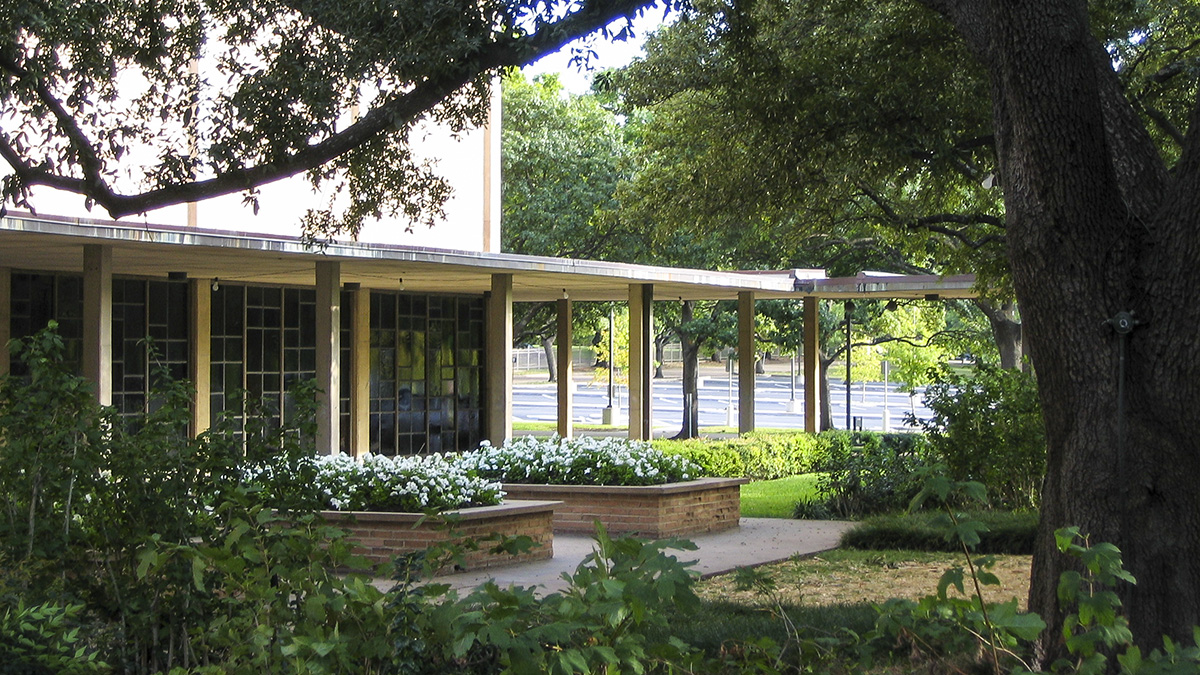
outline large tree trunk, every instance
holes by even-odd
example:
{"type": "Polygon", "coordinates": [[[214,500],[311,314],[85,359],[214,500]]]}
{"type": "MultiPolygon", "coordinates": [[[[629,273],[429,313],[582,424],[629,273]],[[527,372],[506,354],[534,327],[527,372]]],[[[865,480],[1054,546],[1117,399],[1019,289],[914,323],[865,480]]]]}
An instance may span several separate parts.
{"type": "Polygon", "coordinates": [[[1200,472],[1200,440],[1194,420],[1200,401],[1200,341],[1192,338],[1200,321],[1198,260],[1200,256],[1200,190],[1198,186],[1200,124],[1193,110],[1192,127],[1173,175],[1168,175],[1147,133],[1125,100],[1107,54],[1088,32],[1086,4],[1081,0],[925,0],[950,18],[991,73],[999,171],[1005,193],[1007,236],[1013,278],[1025,325],[1026,346],[1036,369],[1047,431],[1048,457],[1029,606],[1050,623],[1041,648],[1042,663],[1061,652],[1061,608],[1055,593],[1059,574],[1073,564],[1054,550],[1053,530],[1076,524],[1095,541],[1116,543],[1139,584],[1117,588],[1137,641],[1145,647],[1160,644],[1161,635],[1191,639],[1191,626],[1200,621],[1200,492],[1194,483],[1200,472]],[[1133,311],[1147,323],[1123,338],[1107,321],[1123,311],[1133,311]],[[1127,359],[1120,360],[1121,340],[1127,340],[1127,359]],[[1124,371],[1124,402],[1117,381],[1124,371]]]}
{"type": "Polygon", "coordinates": [[[549,377],[549,382],[557,382],[557,360],[554,345],[554,340],[553,336],[542,336],[540,339],[548,365],[549,377]]]}
{"type": "Polygon", "coordinates": [[[979,299],[974,302],[988,319],[992,332],[993,340],[998,350],[1001,368],[1010,369],[1022,369],[1024,362],[1022,325],[1017,316],[1017,307],[1015,303],[1009,302],[1002,303],[998,306],[985,300],[979,299]]]}

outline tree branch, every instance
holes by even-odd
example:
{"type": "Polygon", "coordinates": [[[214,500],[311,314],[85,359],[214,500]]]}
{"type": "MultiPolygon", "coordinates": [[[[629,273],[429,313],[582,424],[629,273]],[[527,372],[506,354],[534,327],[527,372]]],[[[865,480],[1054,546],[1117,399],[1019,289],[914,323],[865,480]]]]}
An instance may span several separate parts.
{"type": "Polygon", "coordinates": [[[19,64],[7,56],[0,56],[0,69],[9,73],[26,85],[51,112],[79,161],[80,166],[86,178],[82,181],[55,176],[34,166],[19,155],[6,138],[0,139],[3,143],[2,155],[23,183],[30,184],[27,177],[45,173],[50,177],[61,178],[58,184],[40,183],[75,192],[80,191],[73,188],[76,184],[95,192],[92,196],[98,202],[116,196],[102,178],[104,166],[91,141],[79,126],[75,119],[45,85],[19,64]]]}
{"type": "Polygon", "coordinates": [[[1000,218],[987,213],[953,214],[948,213],[927,215],[913,219],[905,219],[888,203],[886,199],[864,183],[860,183],[859,187],[863,194],[880,209],[886,221],[892,224],[910,229],[922,229],[951,237],[976,250],[986,245],[994,243],[1003,243],[1006,239],[1001,235],[986,235],[978,239],[972,238],[966,230],[949,227],[945,224],[972,225],[987,225],[1001,230],[1005,230],[1005,222],[1000,218]]]}
{"type": "Polygon", "coordinates": [[[87,196],[106,209],[112,217],[117,218],[167,206],[235,193],[301,173],[327,163],[421,115],[480,75],[502,67],[523,65],[560,48],[569,41],[592,32],[621,17],[628,17],[647,4],[649,0],[590,0],[576,13],[542,26],[535,33],[519,37],[500,35],[473,53],[463,55],[459,66],[443,76],[417,82],[410,90],[386,100],[343,130],[292,154],[253,166],[225,172],[208,179],[180,183],[133,194],[116,193],[102,175],[102,166],[93,146],[78,128],[75,121],[56,100],[47,101],[80,159],[83,178],[62,175],[20,159],[10,145],[3,153],[24,187],[43,185],[87,196]]]}

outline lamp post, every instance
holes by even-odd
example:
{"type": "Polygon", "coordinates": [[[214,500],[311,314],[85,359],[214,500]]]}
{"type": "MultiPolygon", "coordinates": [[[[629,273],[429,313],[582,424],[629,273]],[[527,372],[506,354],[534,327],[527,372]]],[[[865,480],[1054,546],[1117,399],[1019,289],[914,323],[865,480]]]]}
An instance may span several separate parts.
{"type": "Polygon", "coordinates": [[[608,370],[608,385],[607,389],[608,403],[607,407],[602,411],[602,422],[606,425],[613,425],[615,422],[615,417],[613,405],[614,393],[614,379],[615,357],[614,348],[615,344],[614,335],[614,310],[611,304],[608,319],[609,329],[608,370]]]}
{"type": "Polygon", "coordinates": [[[846,339],[846,391],[845,395],[846,401],[846,429],[851,431],[852,425],[851,409],[852,401],[851,391],[852,353],[851,330],[851,317],[854,307],[854,303],[848,299],[844,304],[845,325],[846,339]]]}

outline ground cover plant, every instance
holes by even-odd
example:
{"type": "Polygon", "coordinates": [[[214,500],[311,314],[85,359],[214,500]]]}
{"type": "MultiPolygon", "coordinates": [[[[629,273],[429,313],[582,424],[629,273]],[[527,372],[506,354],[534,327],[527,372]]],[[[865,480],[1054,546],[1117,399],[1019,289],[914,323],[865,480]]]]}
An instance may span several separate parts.
{"type": "Polygon", "coordinates": [[[475,475],[457,455],[433,454],[391,457],[372,455],[356,458],[345,455],[299,457],[290,463],[269,459],[248,468],[247,481],[263,489],[265,501],[271,502],[277,494],[283,499],[298,481],[309,481],[308,499],[304,505],[308,510],[318,510],[426,512],[499,504],[504,494],[499,482],[475,475]]]}
{"type": "Polygon", "coordinates": [[[484,441],[477,450],[463,454],[457,461],[460,466],[480,477],[502,482],[572,485],[653,485],[691,480],[702,476],[701,468],[683,456],[663,454],[645,442],[613,438],[580,437],[568,439],[557,437],[543,438],[526,436],[508,440],[499,448],[484,441]]]}

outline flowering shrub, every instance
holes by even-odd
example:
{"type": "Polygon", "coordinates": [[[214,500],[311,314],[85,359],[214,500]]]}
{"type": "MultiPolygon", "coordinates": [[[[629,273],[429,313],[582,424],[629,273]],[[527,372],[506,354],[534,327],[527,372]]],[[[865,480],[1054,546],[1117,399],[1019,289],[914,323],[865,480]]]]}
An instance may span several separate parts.
{"type": "MultiPolygon", "coordinates": [[[[311,477],[319,503],[310,506],[345,511],[384,511],[419,512],[498,504],[503,496],[500,483],[471,475],[454,457],[435,455],[392,457],[367,455],[359,459],[345,455],[305,457],[298,475],[311,477]]],[[[260,465],[249,472],[251,482],[262,484],[267,493],[274,492],[271,487],[295,478],[269,465],[260,465]]]]}
{"type": "Polygon", "coordinates": [[[580,485],[653,485],[690,480],[701,476],[701,468],[683,456],[663,454],[645,442],[611,438],[538,438],[527,436],[507,441],[503,447],[493,447],[485,440],[477,450],[462,455],[459,460],[460,465],[479,476],[505,482],[580,485]]]}

